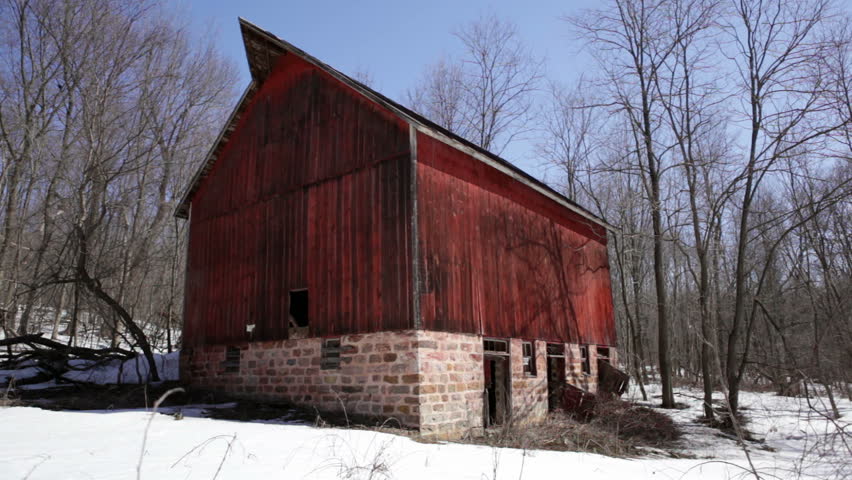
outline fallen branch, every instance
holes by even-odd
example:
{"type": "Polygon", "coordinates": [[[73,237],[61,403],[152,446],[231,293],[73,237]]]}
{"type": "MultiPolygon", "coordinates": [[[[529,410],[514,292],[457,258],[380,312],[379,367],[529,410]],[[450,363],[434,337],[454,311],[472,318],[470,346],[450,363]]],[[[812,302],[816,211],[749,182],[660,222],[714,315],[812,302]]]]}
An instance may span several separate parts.
{"type": "Polygon", "coordinates": [[[15,369],[25,363],[30,363],[41,372],[37,375],[15,381],[19,385],[44,382],[53,379],[66,382],[78,383],[62,376],[69,371],[85,371],[115,360],[123,362],[134,358],[138,355],[131,351],[116,347],[95,349],[84,347],[67,345],[45,338],[40,333],[20,336],[0,340],[0,347],[8,347],[5,353],[0,354],[0,364],[10,369],[15,369]],[[79,360],[85,360],[85,365],[74,365],[79,360]]]}

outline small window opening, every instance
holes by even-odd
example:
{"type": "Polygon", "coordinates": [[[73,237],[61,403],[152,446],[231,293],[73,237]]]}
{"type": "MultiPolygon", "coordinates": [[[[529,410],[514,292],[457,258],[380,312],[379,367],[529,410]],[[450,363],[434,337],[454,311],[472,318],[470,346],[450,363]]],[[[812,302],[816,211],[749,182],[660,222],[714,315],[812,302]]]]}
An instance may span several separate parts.
{"type": "Polygon", "coordinates": [[[340,369],[341,359],[341,338],[332,338],[330,339],[324,339],[321,348],[321,369],[325,370],[336,369],[340,369]]]}
{"type": "Polygon", "coordinates": [[[591,365],[589,355],[589,350],[588,345],[580,345],[580,353],[582,369],[583,374],[587,375],[591,375],[591,365]]]}
{"type": "Polygon", "coordinates": [[[289,310],[291,327],[307,327],[309,322],[308,315],[308,289],[298,290],[290,291],[290,305],[289,310]]]}
{"type": "Polygon", "coordinates": [[[509,353],[508,344],[507,340],[489,339],[485,339],[483,343],[483,348],[486,353],[495,354],[501,354],[505,355],[509,353]]]}
{"type": "Polygon", "coordinates": [[[546,347],[547,356],[552,357],[564,357],[565,348],[564,344],[554,343],[548,343],[546,347]]]}
{"type": "Polygon", "coordinates": [[[522,342],[523,368],[524,374],[531,376],[536,376],[535,352],[534,343],[530,342],[522,342]]]}
{"type": "Polygon", "coordinates": [[[608,347],[598,346],[597,349],[597,357],[599,360],[603,360],[609,362],[610,362],[610,348],[608,347]]]}
{"type": "Polygon", "coordinates": [[[229,346],[226,350],[225,360],[223,364],[225,373],[238,373],[240,364],[240,351],[239,347],[229,346]]]}
{"type": "Polygon", "coordinates": [[[309,326],[309,315],[308,289],[290,290],[289,305],[288,338],[293,339],[300,339],[307,338],[309,326]]]}

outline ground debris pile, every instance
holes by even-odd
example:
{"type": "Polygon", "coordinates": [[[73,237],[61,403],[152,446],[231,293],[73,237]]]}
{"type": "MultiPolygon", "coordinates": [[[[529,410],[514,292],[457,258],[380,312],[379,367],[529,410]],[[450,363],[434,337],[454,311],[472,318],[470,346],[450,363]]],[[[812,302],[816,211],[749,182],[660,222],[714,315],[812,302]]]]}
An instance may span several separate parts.
{"type": "Polygon", "coordinates": [[[616,399],[596,402],[593,410],[580,415],[559,411],[550,413],[546,421],[539,424],[528,424],[512,421],[501,427],[486,430],[483,436],[468,439],[473,443],[485,443],[493,446],[532,449],[587,452],[619,457],[636,457],[646,453],[645,448],[668,451],[675,446],[682,433],[680,428],[669,416],[647,407],[616,399]]]}
{"type": "Polygon", "coordinates": [[[620,438],[633,441],[645,446],[663,447],[680,438],[682,432],[670,416],[645,406],[637,405],[627,401],[613,399],[597,403],[593,416],[589,422],[594,425],[598,425],[617,434],[620,438]]]}

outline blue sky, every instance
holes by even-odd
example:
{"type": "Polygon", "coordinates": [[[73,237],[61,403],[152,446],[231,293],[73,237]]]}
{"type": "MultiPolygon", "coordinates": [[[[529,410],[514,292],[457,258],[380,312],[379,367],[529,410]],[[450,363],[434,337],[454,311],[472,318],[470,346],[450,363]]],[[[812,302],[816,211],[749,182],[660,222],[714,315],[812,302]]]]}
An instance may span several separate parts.
{"type": "MultiPolygon", "coordinates": [[[[589,64],[586,56],[581,53],[567,25],[560,17],[598,4],[588,0],[565,2],[550,0],[530,2],[513,1],[493,2],[434,0],[423,2],[383,1],[375,0],[355,1],[211,0],[184,0],[185,9],[197,27],[215,36],[217,44],[224,53],[235,60],[240,69],[242,85],[250,81],[236,17],[242,17],[292,43],[343,72],[367,71],[372,76],[375,89],[404,104],[406,90],[414,85],[426,65],[436,60],[442,53],[453,54],[459,52],[459,42],[451,34],[455,28],[484,14],[492,12],[502,19],[510,19],[516,23],[523,39],[538,56],[546,57],[547,77],[567,82],[576,78],[589,64]]],[[[542,176],[530,142],[520,142],[506,150],[503,155],[534,175],[542,176]]]]}
{"type": "MultiPolygon", "coordinates": [[[[515,22],[523,39],[537,56],[546,58],[547,78],[568,84],[594,66],[572,35],[570,28],[560,17],[576,14],[586,8],[594,8],[609,0],[526,0],[485,1],[469,0],[430,0],[418,2],[367,0],[357,1],[305,0],[179,0],[195,27],[214,36],[218,47],[238,65],[241,75],[240,90],[250,80],[236,17],[242,17],[288,41],[343,72],[351,74],[357,71],[369,71],[375,89],[405,105],[405,91],[415,85],[425,66],[435,61],[443,54],[457,54],[460,49],[459,41],[451,35],[454,29],[487,13],[515,22]]],[[[547,180],[534,151],[533,139],[516,142],[503,152],[504,157],[535,176],[547,180]]],[[[852,0],[839,0],[837,5],[847,12],[852,11],[852,0]]]]}

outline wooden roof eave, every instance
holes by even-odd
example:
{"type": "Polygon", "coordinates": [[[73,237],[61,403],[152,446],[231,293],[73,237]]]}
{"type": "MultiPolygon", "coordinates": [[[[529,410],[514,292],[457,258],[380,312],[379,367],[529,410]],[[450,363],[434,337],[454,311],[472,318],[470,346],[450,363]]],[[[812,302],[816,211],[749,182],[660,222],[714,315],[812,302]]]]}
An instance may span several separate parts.
{"type": "Polygon", "coordinates": [[[175,217],[184,219],[188,218],[191,199],[199,188],[202,180],[212,169],[215,164],[215,160],[224,148],[230,136],[236,128],[239,119],[247,106],[252,95],[257,88],[257,83],[252,81],[246,88],[228,118],[219,134],[207,154],[204,161],[194,175],[188,186],[185,190],[175,211],[175,217]]]}

